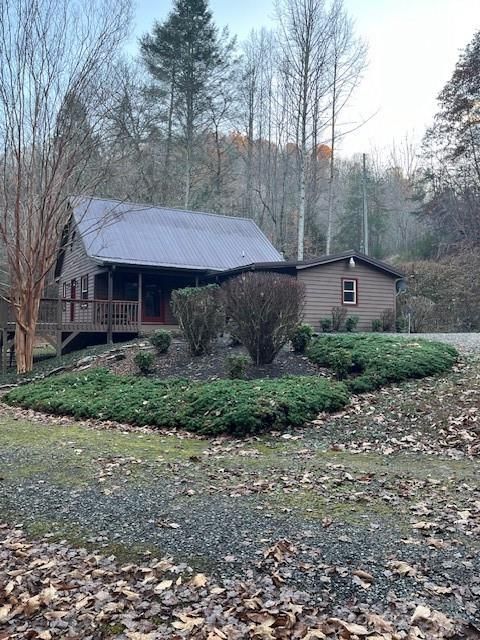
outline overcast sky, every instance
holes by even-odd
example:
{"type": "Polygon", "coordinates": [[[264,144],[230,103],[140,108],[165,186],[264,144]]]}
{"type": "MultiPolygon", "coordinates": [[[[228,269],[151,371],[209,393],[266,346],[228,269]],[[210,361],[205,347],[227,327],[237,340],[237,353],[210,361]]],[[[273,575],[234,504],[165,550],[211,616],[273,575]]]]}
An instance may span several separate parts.
{"type": "MultiPolygon", "coordinates": [[[[352,98],[351,107],[341,118],[352,127],[371,118],[365,125],[342,140],[342,152],[348,154],[386,147],[408,134],[420,139],[436,110],[436,96],[450,77],[459,54],[480,27],[480,0],[344,0],[345,7],[355,22],[357,32],[369,45],[369,65],[359,88],[352,98]]],[[[216,24],[220,27],[227,26],[241,41],[254,28],[274,26],[273,0],[211,0],[210,4],[216,24]]],[[[140,35],[150,29],[154,19],[164,19],[171,7],[171,0],[137,0],[135,35],[140,35]]]]}

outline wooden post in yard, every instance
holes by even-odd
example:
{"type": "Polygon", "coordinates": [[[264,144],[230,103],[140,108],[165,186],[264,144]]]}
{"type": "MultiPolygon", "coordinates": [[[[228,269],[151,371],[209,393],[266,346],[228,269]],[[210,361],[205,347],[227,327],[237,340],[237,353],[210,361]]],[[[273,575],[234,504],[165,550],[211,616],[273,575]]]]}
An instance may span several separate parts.
{"type": "Polygon", "coordinates": [[[57,302],[57,306],[56,341],[56,354],[59,358],[62,354],[62,323],[63,307],[63,303],[62,299],[59,294],[59,297],[57,302]]]}
{"type": "Polygon", "coordinates": [[[112,303],[113,295],[113,276],[112,271],[110,268],[108,271],[108,308],[107,331],[107,343],[112,345],[113,341],[113,329],[112,331],[113,323],[113,307],[112,303]]]}

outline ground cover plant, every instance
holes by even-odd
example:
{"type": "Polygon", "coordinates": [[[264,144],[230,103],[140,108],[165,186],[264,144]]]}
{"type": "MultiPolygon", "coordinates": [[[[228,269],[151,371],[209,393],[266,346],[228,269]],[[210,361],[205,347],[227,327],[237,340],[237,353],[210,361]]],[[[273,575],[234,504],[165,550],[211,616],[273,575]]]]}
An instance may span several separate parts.
{"type": "Polygon", "coordinates": [[[170,640],[175,637],[199,640],[319,639],[432,640],[477,638],[480,625],[478,536],[480,532],[478,458],[480,454],[479,403],[480,362],[461,362],[445,375],[402,383],[359,398],[339,414],[321,416],[314,425],[289,434],[269,434],[241,440],[188,437],[132,427],[119,429],[92,421],[69,423],[67,419],[2,405],[0,415],[0,455],[2,463],[0,490],[0,523],[2,558],[0,565],[0,627],[7,636],[50,638],[117,638],[121,640],[170,640]]]}
{"type": "Polygon", "coordinates": [[[339,379],[347,379],[347,385],[354,392],[371,391],[389,383],[428,376],[444,372],[452,367],[458,356],[456,349],[450,345],[439,342],[374,335],[355,335],[320,336],[312,341],[308,353],[310,360],[318,366],[332,369],[339,379]]]}
{"type": "Polygon", "coordinates": [[[5,396],[7,402],[30,408],[58,414],[72,415],[77,418],[94,418],[124,422],[137,425],[149,425],[168,428],[180,428],[203,434],[227,433],[237,435],[255,434],[269,430],[302,426],[323,411],[336,411],[348,403],[348,394],[343,384],[312,376],[283,377],[279,379],[250,381],[242,380],[219,380],[206,383],[175,379],[167,381],[115,375],[105,370],[97,369],[81,374],[69,374],[50,378],[14,389],[5,396]]]}

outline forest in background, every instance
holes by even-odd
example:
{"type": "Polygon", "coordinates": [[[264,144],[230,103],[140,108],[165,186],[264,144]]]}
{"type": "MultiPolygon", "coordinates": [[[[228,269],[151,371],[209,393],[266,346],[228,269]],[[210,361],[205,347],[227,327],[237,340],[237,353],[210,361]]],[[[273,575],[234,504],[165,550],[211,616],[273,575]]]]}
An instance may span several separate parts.
{"type": "Polygon", "coordinates": [[[478,253],[480,241],[480,31],[462,51],[452,75],[438,96],[438,111],[420,146],[407,136],[392,143],[390,150],[367,149],[365,166],[362,157],[346,157],[338,153],[344,139],[363,123],[349,124],[346,114],[368,64],[368,51],[340,0],[273,0],[275,28],[253,30],[247,40],[239,43],[226,29],[218,30],[207,0],[173,0],[168,17],[156,22],[139,40],[136,53],[127,58],[124,47],[133,15],[131,0],[4,0],[0,6],[0,118],[2,175],[0,237],[4,257],[3,295],[12,302],[16,321],[15,344],[21,371],[31,369],[34,338],[40,298],[45,290],[69,216],[68,197],[80,194],[251,217],[286,257],[301,259],[353,248],[404,266],[408,291],[399,298],[402,316],[409,314],[418,330],[480,330],[475,304],[480,272],[478,253]],[[368,209],[368,242],[364,230],[364,206],[368,209]]]}
{"type": "MultiPolygon", "coordinates": [[[[305,258],[351,248],[363,250],[363,190],[365,186],[369,217],[369,252],[376,257],[429,257],[437,252],[433,229],[422,214],[424,207],[417,150],[408,136],[382,151],[368,150],[366,172],[364,176],[361,157],[344,158],[336,152],[344,137],[352,134],[343,114],[353,100],[367,63],[367,47],[357,33],[340,0],[279,0],[274,3],[277,28],[253,30],[247,40],[239,43],[225,30],[219,31],[205,0],[176,0],[164,22],[156,22],[138,42],[138,55],[132,60],[121,59],[114,68],[116,100],[95,139],[90,169],[103,175],[94,188],[95,195],[248,217],[253,218],[286,258],[305,258]]],[[[88,125],[79,95],[69,107],[83,136],[88,125]]]]}

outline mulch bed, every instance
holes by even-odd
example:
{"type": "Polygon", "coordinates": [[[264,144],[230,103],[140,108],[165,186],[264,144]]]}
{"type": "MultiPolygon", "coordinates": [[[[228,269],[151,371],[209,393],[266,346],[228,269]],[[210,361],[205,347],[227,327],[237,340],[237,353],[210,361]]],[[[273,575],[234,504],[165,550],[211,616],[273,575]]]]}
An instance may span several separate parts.
{"type": "MultiPolygon", "coordinates": [[[[247,355],[245,349],[240,346],[230,346],[227,340],[223,339],[218,340],[212,347],[209,353],[202,356],[191,356],[184,341],[175,338],[167,354],[156,356],[156,370],[155,375],[162,378],[172,378],[179,377],[194,380],[206,380],[223,379],[228,377],[225,365],[226,358],[231,355],[247,355]]],[[[306,356],[297,354],[285,347],[278,355],[273,364],[259,367],[250,366],[247,372],[248,379],[276,378],[288,375],[318,375],[318,368],[310,362],[306,356]]],[[[141,349],[154,351],[146,339],[127,349],[118,348],[115,353],[108,353],[94,360],[95,366],[105,367],[115,373],[123,375],[137,374],[138,370],[134,362],[135,355],[141,349]]]]}

